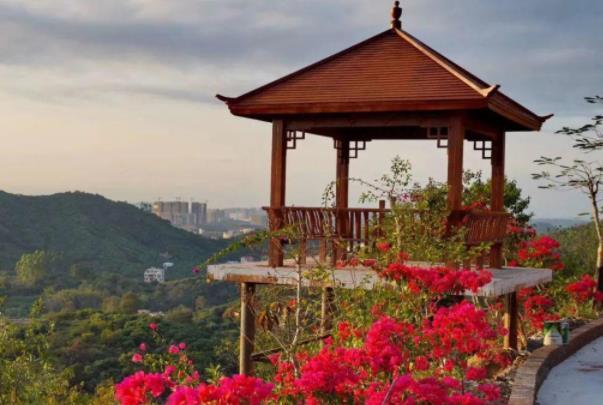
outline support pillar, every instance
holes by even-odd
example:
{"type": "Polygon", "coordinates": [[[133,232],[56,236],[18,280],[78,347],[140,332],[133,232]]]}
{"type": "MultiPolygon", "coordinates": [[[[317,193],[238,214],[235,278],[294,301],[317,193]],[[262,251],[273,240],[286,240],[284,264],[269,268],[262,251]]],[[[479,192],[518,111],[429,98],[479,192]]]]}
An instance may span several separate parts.
{"type": "Polygon", "coordinates": [[[518,349],[518,324],[519,320],[518,314],[517,293],[513,292],[505,295],[504,300],[505,307],[504,320],[504,326],[508,332],[504,339],[504,348],[516,350],[518,349]]]}
{"type": "Polygon", "coordinates": [[[251,283],[241,283],[240,288],[240,302],[241,306],[240,313],[240,345],[239,368],[239,374],[244,375],[251,375],[253,372],[252,356],[254,348],[255,330],[255,311],[254,307],[255,291],[255,284],[251,283]]]}
{"type": "MultiPolygon", "coordinates": [[[[337,235],[340,239],[346,237],[347,223],[347,217],[345,212],[338,211],[348,209],[349,197],[349,165],[350,145],[348,140],[341,140],[341,148],[337,150],[336,175],[336,206],[337,210],[336,225],[337,235]]],[[[345,259],[345,246],[343,245],[344,241],[336,241],[335,260],[345,259]]]]}
{"type": "MultiPolygon", "coordinates": [[[[495,212],[499,212],[504,210],[504,194],[505,172],[505,132],[500,132],[492,142],[492,153],[491,166],[492,170],[491,177],[491,210],[495,212]]],[[[495,268],[499,268],[503,266],[502,247],[502,243],[496,243],[491,247],[490,256],[490,267],[495,268]]]]}
{"type": "Polygon", "coordinates": [[[448,208],[452,211],[459,210],[462,206],[463,179],[464,130],[461,119],[453,119],[448,129],[448,179],[447,183],[448,185],[448,208]]]}
{"type": "MultiPolygon", "coordinates": [[[[282,209],[285,205],[286,177],[286,164],[287,146],[286,131],[284,121],[280,120],[273,120],[271,172],[271,192],[270,205],[272,217],[271,220],[271,231],[277,231],[283,227],[283,216],[282,209]]],[[[281,240],[278,238],[272,238],[269,248],[269,265],[272,267],[278,267],[283,265],[284,257],[281,240]]]]}
{"type": "MultiPolygon", "coordinates": [[[[462,212],[460,211],[462,207],[463,187],[463,166],[464,144],[464,129],[462,121],[459,117],[455,117],[451,121],[448,128],[447,145],[448,162],[447,183],[448,188],[447,197],[447,205],[450,212],[448,219],[448,230],[452,231],[462,224],[462,212]]],[[[462,263],[456,263],[449,260],[446,264],[451,267],[458,267],[462,263]]]]}

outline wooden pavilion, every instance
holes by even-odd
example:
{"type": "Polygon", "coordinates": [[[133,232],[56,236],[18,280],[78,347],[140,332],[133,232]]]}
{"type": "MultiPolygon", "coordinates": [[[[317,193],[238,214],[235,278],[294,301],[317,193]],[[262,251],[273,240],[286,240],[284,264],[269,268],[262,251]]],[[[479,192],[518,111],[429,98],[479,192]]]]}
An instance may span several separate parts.
{"type": "MultiPolygon", "coordinates": [[[[506,322],[510,332],[505,344],[510,347],[517,348],[517,322],[516,291],[521,288],[549,281],[551,277],[550,271],[515,269],[512,278],[495,272],[503,271],[501,243],[506,231],[508,216],[504,211],[503,197],[505,170],[505,138],[507,132],[538,131],[548,118],[537,115],[502,93],[499,85],[490,85],[470,73],[403,30],[400,19],[402,11],[397,0],[392,12],[391,28],[358,44],[284,77],[235,98],[218,95],[234,115],[272,123],[271,195],[268,210],[272,231],[291,224],[300,225],[307,239],[321,241],[321,259],[336,259],[344,255],[351,245],[370,241],[369,223],[386,211],[383,205],[378,208],[350,208],[348,204],[348,176],[350,160],[357,157],[369,141],[384,140],[431,140],[448,153],[448,204],[452,219],[458,220],[462,214],[469,229],[467,244],[490,242],[492,246],[488,265],[495,274],[495,281],[505,280],[505,288],[491,289],[483,295],[505,294],[507,305],[506,322]],[[287,153],[309,134],[332,138],[336,154],[336,208],[286,206],[286,169],[287,153]],[[490,212],[461,212],[463,187],[463,160],[465,141],[473,142],[473,149],[492,162],[490,212]],[[326,247],[326,238],[339,240],[330,254],[326,247]]],[[[241,373],[251,373],[254,327],[254,313],[251,301],[256,284],[287,284],[286,277],[279,277],[279,271],[288,271],[280,240],[276,239],[271,242],[268,263],[259,263],[242,266],[214,266],[209,269],[209,279],[241,282],[241,373]]],[[[341,274],[342,281],[348,276],[341,274]]]]}

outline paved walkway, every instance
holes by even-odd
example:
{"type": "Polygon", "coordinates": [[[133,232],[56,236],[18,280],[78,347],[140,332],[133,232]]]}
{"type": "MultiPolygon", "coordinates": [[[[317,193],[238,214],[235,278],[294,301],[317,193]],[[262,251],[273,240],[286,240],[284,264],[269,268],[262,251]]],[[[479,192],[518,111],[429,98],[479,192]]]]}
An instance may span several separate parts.
{"type": "Polygon", "coordinates": [[[603,405],[603,336],[585,346],[572,356],[551,370],[545,381],[539,390],[537,403],[541,405],[555,405],[559,404],[568,405],[603,405]]]}

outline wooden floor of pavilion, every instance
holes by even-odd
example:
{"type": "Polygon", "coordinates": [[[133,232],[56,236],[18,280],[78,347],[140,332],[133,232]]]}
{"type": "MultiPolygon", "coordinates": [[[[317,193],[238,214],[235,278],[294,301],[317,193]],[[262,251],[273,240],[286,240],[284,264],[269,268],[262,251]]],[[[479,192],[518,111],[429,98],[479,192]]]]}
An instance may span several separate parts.
{"type": "MultiPolygon", "coordinates": [[[[207,276],[209,281],[226,281],[231,282],[276,285],[297,285],[298,276],[294,260],[285,261],[283,266],[274,268],[269,266],[267,261],[219,264],[209,266],[207,276]]],[[[478,290],[475,294],[470,291],[465,292],[467,296],[476,296],[493,298],[512,293],[524,288],[527,288],[550,282],[552,278],[552,270],[514,267],[504,267],[500,268],[487,268],[492,274],[492,281],[478,290]]],[[[350,289],[359,288],[370,290],[383,281],[371,267],[358,266],[340,268],[329,270],[331,277],[331,281],[313,281],[304,277],[302,284],[307,287],[330,287],[350,289]]],[[[408,264],[423,267],[429,267],[431,263],[416,262],[408,264]]],[[[317,264],[304,264],[304,270],[311,270],[317,268],[317,264]]]]}

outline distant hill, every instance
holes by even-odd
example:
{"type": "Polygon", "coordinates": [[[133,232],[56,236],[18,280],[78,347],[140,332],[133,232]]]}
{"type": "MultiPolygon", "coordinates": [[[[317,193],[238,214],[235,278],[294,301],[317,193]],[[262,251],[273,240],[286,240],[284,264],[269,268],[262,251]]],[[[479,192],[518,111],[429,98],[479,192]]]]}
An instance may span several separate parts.
{"type": "Polygon", "coordinates": [[[549,233],[556,230],[566,228],[573,227],[578,225],[582,225],[588,223],[588,220],[584,219],[560,218],[535,218],[537,219],[532,219],[531,223],[537,231],[539,233],[549,233]]]}
{"type": "Polygon", "coordinates": [[[167,259],[160,254],[168,252],[175,265],[170,275],[180,277],[190,276],[192,267],[226,246],[224,242],[207,239],[173,227],[166,221],[142,211],[127,203],[111,201],[101,196],[79,192],[72,192],[43,196],[31,196],[15,195],[0,191],[0,269],[11,270],[21,255],[39,249],[62,253],[68,263],[80,263],[98,271],[132,277],[142,277],[143,268],[153,265],[158,266],[167,259]]]}

